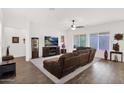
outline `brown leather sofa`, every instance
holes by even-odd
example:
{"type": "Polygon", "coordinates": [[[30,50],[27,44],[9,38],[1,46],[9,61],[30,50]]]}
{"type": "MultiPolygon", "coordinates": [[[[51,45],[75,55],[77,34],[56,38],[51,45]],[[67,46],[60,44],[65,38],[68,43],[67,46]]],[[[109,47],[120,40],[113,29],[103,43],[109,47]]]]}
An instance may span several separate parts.
{"type": "Polygon", "coordinates": [[[91,48],[87,48],[83,49],[84,48],[80,49],[82,48],[78,49],[77,50],[72,52],[73,53],[67,53],[63,55],[58,58],[57,58],[46,60],[43,62],[44,66],[45,69],[55,76],[60,79],[61,78],[66,75],[72,72],[76,69],[80,67],[81,66],[83,66],[93,61],[93,59],[95,55],[96,49],[91,48]]]}

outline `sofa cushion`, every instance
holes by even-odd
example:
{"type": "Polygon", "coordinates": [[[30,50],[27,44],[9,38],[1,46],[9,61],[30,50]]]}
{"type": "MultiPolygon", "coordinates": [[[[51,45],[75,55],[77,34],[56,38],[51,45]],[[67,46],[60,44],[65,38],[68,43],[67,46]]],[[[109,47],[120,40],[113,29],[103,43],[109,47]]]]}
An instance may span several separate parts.
{"type": "Polygon", "coordinates": [[[90,47],[78,47],[77,50],[81,50],[92,49],[90,47]]]}
{"type": "Polygon", "coordinates": [[[71,67],[76,67],[80,65],[79,59],[78,56],[74,56],[72,57],[66,58],[64,61],[64,68],[67,68],[73,66],[71,67]]]}
{"type": "Polygon", "coordinates": [[[89,53],[83,53],[78,56],[79,58],[80,65],[83,66],[87,64],[89,60],[89,53]]]}
{"type": "Polygon", "coordinates": [[[52,59],[47,59],[43,61],[43,63],[46,67],[47,66],[49,65],[49,66],[54,64],[58,64],[58,59],[60,58],[50,58],[52,59]]]}
{"type": "Polygon", "coordinates": [[[80,55],[79,54],[77,51],[73,51],[73,55],[76,56],[80,55]]]}
{"type": "Polygon", "coordinates": [[[90,53],[90,49],[85,49],[87,50],[80,50],[76,51],[78,52],[78,54],[86,53],[90,53]]]}
{"type": "Polygon", "coordinates": [[[65,60],[67,58],[74,56],[73,53],[67,53],[65,54],[61,56],[60,56],[58,61],[61,62],[65,60]]]}
{"type": "Polygon", "coordinates": [[[62,58],[66,58],[74,56],[73,55],[73,53],[67,53],[59,57],[62,58]]]}
{"type": "Polygon", "coordinates": [[[63,68],[64,63],[65,59],[69,58],[75,55],[72,54],[74,53],[67,53],[65,54],[61,56],[60,56],[58,61],[62,68],[63,68]]]}
{"type": "Polygon", "coordinates": [[[47,62],[54,61],[58,62],[59,58],[60,57],[55,57],[57,58],[52,58],[44,60],[44,62],[47,62]]]}

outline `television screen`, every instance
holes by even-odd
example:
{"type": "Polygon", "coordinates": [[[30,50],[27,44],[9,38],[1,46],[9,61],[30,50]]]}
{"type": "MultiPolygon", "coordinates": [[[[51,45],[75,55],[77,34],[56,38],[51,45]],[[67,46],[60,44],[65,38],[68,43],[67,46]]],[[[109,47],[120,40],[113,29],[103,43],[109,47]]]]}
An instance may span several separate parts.
{"type": "Polygon", "coordinates": [[[45,36],[45,46],[58,46],[58,37],[45,36]]]}

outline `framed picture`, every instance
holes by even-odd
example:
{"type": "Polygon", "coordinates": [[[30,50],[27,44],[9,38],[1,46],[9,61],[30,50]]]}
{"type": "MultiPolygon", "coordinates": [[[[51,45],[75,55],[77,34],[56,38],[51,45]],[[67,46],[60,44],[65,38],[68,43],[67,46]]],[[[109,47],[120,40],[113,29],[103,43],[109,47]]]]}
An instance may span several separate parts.
{"type": "Polygon", "coordinates": [[[62,35],[61,38],[61,42],[64,43],[64,35],[62,35]]]}
{"type": "Polygon", "coordinates": [[[19,43],[19,37],[12,37],[12,43],[19,43]]]}

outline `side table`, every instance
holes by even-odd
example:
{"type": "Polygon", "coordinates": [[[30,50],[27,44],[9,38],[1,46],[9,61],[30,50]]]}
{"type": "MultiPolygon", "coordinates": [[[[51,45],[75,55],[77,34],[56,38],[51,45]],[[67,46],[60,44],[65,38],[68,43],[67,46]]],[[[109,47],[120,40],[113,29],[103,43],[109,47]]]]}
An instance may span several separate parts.
{"type": "Polygon", "coordinates": [[[112,54],[120,54],[121,56],[121,62],[123,62],[123,52],[115,51],[110,51],[110,61],[112,61],[112,54]]]}

